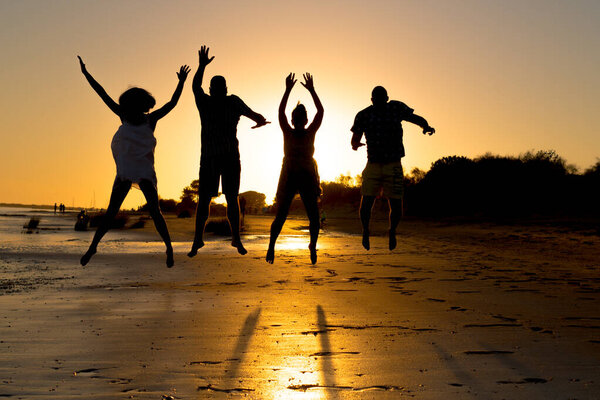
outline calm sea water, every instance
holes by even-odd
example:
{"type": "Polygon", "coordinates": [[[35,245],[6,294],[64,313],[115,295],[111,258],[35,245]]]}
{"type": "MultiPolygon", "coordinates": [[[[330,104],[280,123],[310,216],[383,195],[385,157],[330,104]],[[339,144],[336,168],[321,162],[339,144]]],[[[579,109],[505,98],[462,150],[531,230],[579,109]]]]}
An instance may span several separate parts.
{"type": "MultiPolygon", "coordinates": [[[[83,254],[91,242],[95,228],[83,232],[74,230],[77,212],[55,213],[53,209],[42,209],[11,207],[0,207],[0,253],[56,253],[83,254]],[[29,230],[24,228],[32,218],[36,218],[40,221],[37,229],[29,230]]],[[[120,230],[116,229],[108,232],[99,245],[99,252],[134,253],[164,253],[164,245],[159,236],[155,234],[133,230],[120,230]]],[[[278,249],[284,250],[305,249],[308,243],[308,232],[303,232],[299,235],[283,236],[278,240],[278,249]]],[[[211,242],[209,251],[214,252],[231,252],[230,238],[206,235],[205,240],[211,242]]],[[[268,240],[268,231],[265,235],[245,236],[244,242],[248,250],[265,251],[268,240]]],[[[192,238],[188,241],[182,242],[173,242],[173,246],[176,253],[188,253],[192,238]]]]}
{"type": "MultiPolygon", "coordinates": [[[[75,231],[74,227],[76,220],[77,212],[55,213],[53,209],[42,209],[11,207],[0,207],[0,252],[21,253],[33,252],[48,253],[83,253],[87,248],[94,233],[94,229],[86,231],[75,231]],[[39,219],[38,229],[29,230],[24,228],[33,217],[39,219]]],[[[164,245],[157,236],[155,241],[142,232],[127,230],[110,230],[104,238],[99,247],[100,251],[134,252],[164,252],[164,245]]]]}

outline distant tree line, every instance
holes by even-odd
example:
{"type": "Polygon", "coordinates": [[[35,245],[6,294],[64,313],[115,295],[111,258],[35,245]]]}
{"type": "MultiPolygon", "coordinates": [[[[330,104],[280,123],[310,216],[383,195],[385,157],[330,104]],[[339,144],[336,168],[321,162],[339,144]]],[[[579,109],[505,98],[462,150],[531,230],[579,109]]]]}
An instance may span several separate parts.
{"type": "MultiPolygon", "coordinates": [[[[405,176],[404,213],[408,216],[437,217],[467,216],[478,217],[583,216],[600,216],[600,160],[582,173],[569,164],[554,151],[527,152],[518,156],[500,156],[489,153],[472,159],[464,156],[448,156],[433,162],[428,172],[415,168],[405,176]]],[[[340,175],[334,182],[322,182],[321,208],[327,211],[358,209],[360,202],[360,176],[355,177],[340,175]]],[[[160,204],[163,211],[193,216],[197,201],[198,179],[182,190],[180,201],[160,199],[160,204]]],[[[255,214],[274,211],[275,205],[266,207],[266,195],[250,190],[240,194],[240,201],[245,204],[246,213],[255,214]]],[[[223,216],[227,213],[224,205],[213,203],[211,207],[211,215],[223,216]]],[[[304,208],[298,195],[293,202],[290,211],[302,213],[304,208]]],[[[385,209],[385,201],[379,206],[385,209]]]]}
{"type": "Polygon", "coordinates": [[[428,172],[415,169],[405,179],[405,214],[419,216],[477,216],[500,217],[561,216],[578,216],[599,215],[600,193],[600,161],[582,173],[578,173],[576,168],[569,165],[555,151],[539,151],[526,153],[516,157],[487,154],[473,159],[460,156],[445,157],[435,161],[428,172]]]}
{"type": "MultiPolygon", "coordinates": [[[[172,199],[159,199],[160,208],[164,212],[176,213],[181,217],[191,217],[195,212],[198,199],[198,194],[199,180],[196,179],[183,189],[179,201],[172,199]]],[[[240,192],[240,206],[244,209],[245,213],[255,214],[262,213],[266,208],[266,195],[255,191],[240,192]]],[[[226,206],[211,201],[210,210],[211,216],[226,216],[226,206]]],[[[138,208],[138,211],[147,211],[147,204],[138,208]]]]}

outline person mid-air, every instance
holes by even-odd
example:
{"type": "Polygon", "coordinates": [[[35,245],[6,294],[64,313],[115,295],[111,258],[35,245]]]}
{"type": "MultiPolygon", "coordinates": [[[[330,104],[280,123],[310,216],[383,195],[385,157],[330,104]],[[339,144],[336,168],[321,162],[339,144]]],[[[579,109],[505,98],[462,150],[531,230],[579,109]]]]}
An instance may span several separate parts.
{"type": "Polygon", "coordinates": [[[285,112],[286,107],[291,90],[296,82],[295,76],[292,72],[285,80],[286,88],[279,107],[279,123],[283,133],[284,143],[284,157],[276,197],[276,216],[271,226],[270,240],[266,258],[267,263],[273,263],[275,256],[275,244],[287,217],[294,196],[299,193],[304,204],[309,220],[310,242],[309,246],[311,263],[315,264],[317,260],[317,252],[316,247],[320,226],[320,218],[318,204],[318,199],[321,193],[320,181],[317,164],[313,157],[315,135],[323,120],[324,109],[314,88],[313,77],[308,73],[304,74],[305,82],[301,84],[309,91],[315,104],[317,111],[312,123],[307,127],[308,119],[306,109],[303,104],[298,104],[292,112],[292,122],[293,128],[289,125],[285,112]]]}
{"type": "Polygon", "coordinates": [[[241,167],[240,160],[239,145],[237,137],[237,125],[241,116],[246,116],[257,124],[252,128],[257,128],[269,123],[263,116],[253,111],[238,97],[234,95],[227,95],[227,87],[225,78],[219,75],[212,77],[210,84],[210,95],[205,93],[202,87],[203,76],[206,67],[215,57],[209,57],[209,48],[203,45],[199,51],[199,66],[193,80],[192,87],[201,122],[201,153],[199,177],[198,200],[194,240],[188,256],[193,258],[199,249],[204,246],[203,236],[212,198],[218,195],[219,181],[221,180],[222,191],[225,195],[227,204],[227,214],[232,234],[232,244],[242,256],[247,253],[242,243],[240,235],[240,222],[238,196],[239,192],[241,167]]]}
{"type": "Polygon", "coordinates": [[[433,135],[435,131],[424,118],[413,113],[413,109],[399,101],[389,100],[386,88],[377,85],[372,91],[372,105],[359,112],[356,116],[351,130],[353,134],[351,141],[352,150],[356,150],[365,144],[360,142],[364,133],[366,140],[368,162],[362,174],[360,215],[363,231],[362,245],[366,250],[370,249],[369,225],[372,210],[376,197],[382,193],[388,200],[390,208],[389,223],[389,249],[393,250],[396,246],[396,229],[402,215],[403,179],[403,170],[401,160],[405,153],[403,142],[403,134],[402,121],[408,121],[421,127],[424,134],[433,135]]]}
{"type": "Polygon", "coordinates": [[[102,238],[110,228],[112,223],[132,185],[137,184],[147,200],[148,208],[157,230],[166,245],[167,267],[174,266],[173,250],[170,237],[166,223],[160,211],[156,175],[154,167],[154,152],[156,144],[154,133],[157,122],[171,111],[176,105],[181,95],[185,81],[191,69],[186,65],[182,66],[177,74],[178,83],[171,100],[158,110],[149,112],[155,105],[155,100],[150,93],[143,89],[134,87],[127,90],[120,96],[118,104],[110,97],[99,83],[89,73],[82,59],[78,56],[82,72],[91,86],[105,103],[120,119],[122,123],[113,137],[111,145],[113,155],[116,165],[117,173],[113,186],[109,204],[103,220],[97,229],[88,250],[81,258],[80,263],[85,266],[97,250],[97,246],[102,238]]]}

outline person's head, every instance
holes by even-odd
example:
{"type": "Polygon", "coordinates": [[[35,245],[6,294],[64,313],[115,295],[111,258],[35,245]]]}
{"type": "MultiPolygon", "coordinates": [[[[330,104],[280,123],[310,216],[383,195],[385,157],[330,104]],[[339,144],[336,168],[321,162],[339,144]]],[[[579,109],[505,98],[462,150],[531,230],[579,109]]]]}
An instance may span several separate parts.
{"type": "Polygon", "coordinates": [[[210,95],[212,96],[223,97],[227,95],[227,88],[226,81],[224,77],[219,75],[215,75],[211,80],[210,85],[210,95]]]}
{"type": "Polygon", "coordinates": [[[147,91],[141,88],[136,87],[132,87],[121,94],[119,98],[119,103],[125,114],[139,114],[146,113],[155,106],[156,102],[153,96],[147,91]]]}
{"type": "Polygon", "coordinates": [[[387,92],[385,88],[381,86],[376,86],[372,91],[372,95],[371,99],[374,106],[380,106],[386,104],[389,99],[388,96],[387,92]]]}
{"type": "Polygon", "coordinates": [[[296,128],[302,128],[306,125],[308,121],[306,107],[302,104],[298,103],[297,105],[292,112],[292,125],[296,128]]]}

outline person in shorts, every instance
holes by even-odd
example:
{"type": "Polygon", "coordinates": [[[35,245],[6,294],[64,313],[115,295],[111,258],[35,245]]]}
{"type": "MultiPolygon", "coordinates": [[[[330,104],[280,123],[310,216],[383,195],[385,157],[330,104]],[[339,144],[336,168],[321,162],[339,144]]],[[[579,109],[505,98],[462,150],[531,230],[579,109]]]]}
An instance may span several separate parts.
{"type": "Polygon", "coordinates": [[[387,198],[390,207],[389,224],[389,249],[393,250],[396,246],[396,229],[402,215],[403,175],[401,160],[404,154],[402,121],[408,121],[421,127],[424,134],[433,135],[435,131],[422,116],[414,114],[414,110],[402,102],[393,100],[389,101],[386,89],[380,85],[372,90],[372,105],[359,112],[356,116],[351,130],[353,134],[351,142],[352,149],[356,151],[360,147],[366,145],[360,142],[364,133],[366,140],[368,162],[362,174],[360,215],[363,231],[362,245],[365,249],[370,250],[369,225],[372,209],[376,198],[382,194],[387,198]]]}
{"type": "Polygon", "coordinates": [[[219,182],[221,181],[222,191],[225,195],[227,204],[227,216],[230,224],[232,235],[231,245],[237,248],[238,252],[243,255],[247,253],[241,241],[240,234],[240,223],[238,199],[241,167],[240,162],[239,145],[237,137],[237,125],[241,116],[245,116],[256,122],[255,129],[269,123],[263,116],[253,111],[238,97],[234,95],[227,95],[226,79],[219,75],[212,77],[210,85],[210,95],[205,93],[202,87],[202,82],[205,68],[215,58],[208,55],[209,49],[203,45],[199,51],[199,67],[194,77],[192,87],[201,120],[201,154],[199,178],[198,201],[194,241],[188,256],[192,257],[196,255],[199,248],[204,246],[203,238],[204,230],[209,214],[210,203],[213,197],[218,196],[219,182]]]}

